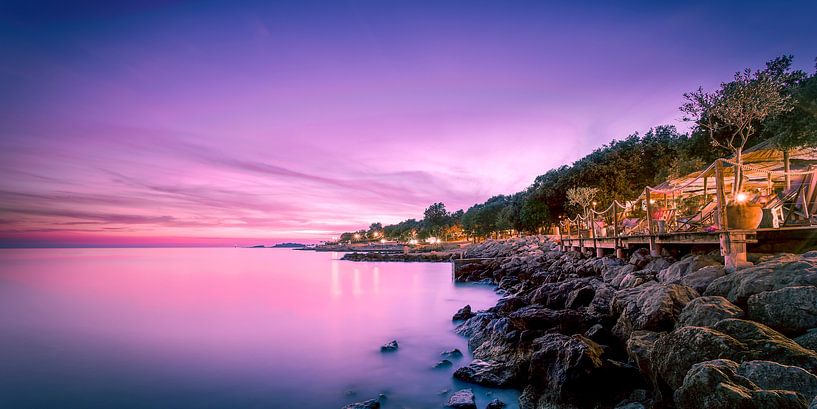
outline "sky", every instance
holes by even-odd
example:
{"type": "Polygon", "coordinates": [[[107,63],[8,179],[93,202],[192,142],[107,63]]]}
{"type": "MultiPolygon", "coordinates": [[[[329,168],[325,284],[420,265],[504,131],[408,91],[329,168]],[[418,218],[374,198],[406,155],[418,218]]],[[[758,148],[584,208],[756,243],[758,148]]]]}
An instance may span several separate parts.
{"type": "Polygon", "coordinates": [[[678,110],[683,93],[701,86],[711,89],[745,67],[758,67],[773,57],[793,53],[796,67],[812,72],[817,54],[817,2],[698,2],[346,1],[319,2],[155,1],[5,1],[0,7],[0,247],[49,246],[208,246],[266,244],[290,240],[314,242],[376,222],[391,223],[421,215],[427,205],[442,200],[450,210],[466,208],[491,196],[518,192],[547,170],[570,163],[606,143],[665,123],[687,129],[678,110]]]}

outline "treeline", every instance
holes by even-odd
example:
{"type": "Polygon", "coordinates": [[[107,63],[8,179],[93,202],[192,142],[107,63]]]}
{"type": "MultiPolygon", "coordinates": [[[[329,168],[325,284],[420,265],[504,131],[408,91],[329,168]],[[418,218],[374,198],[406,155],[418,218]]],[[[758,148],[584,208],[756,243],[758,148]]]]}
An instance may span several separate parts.
{"type": "MultiPolygon", "coordinates": [[[[643,135],[635,133],[621,140],[614,140],[573,163],[549,171],[537,177],[531,185],[523,191],[508,195],[497,195],[467,209],[449,213],[443,203],[435,203],[425,210],[423,220],[409,219],[396,224],[384,226],[375,222],[367,230],[345,233],[340,237],[340,241],[362,241],[382,238],[403,241],[437,238],[442,240],[471,239],[540,232],[558,223],[560,216],[571,216],[580,210],[570,206],[565,199],[567,190],[579,186],[599,188],[595,199],[606,206],[615,199],[621,201],[636,198],[647,185],[654,186],[670,178],[678,177],[701,169],[718,158],[729,156],[733,152],[713,142],[714,136],[698,123],[690,133],[682,134],[672,125],[656,126],[643,135]]],[[[792,56],[785,56],[770,61],[756,75],[772,77],[781,84],[780,91],[788,101],[788,107],[779,114],[751,123],[752,131],[747,147],[770,139],[781,149],[817,145],[817,74],[809,75],[802,71],[791,70],[792,56]]],[[[726,139],[735,130],[723,125],[719,130],[726,139]]],[[[723,83],[720,88],[726,92],[735,87],[735,83],[723,83]]]]}

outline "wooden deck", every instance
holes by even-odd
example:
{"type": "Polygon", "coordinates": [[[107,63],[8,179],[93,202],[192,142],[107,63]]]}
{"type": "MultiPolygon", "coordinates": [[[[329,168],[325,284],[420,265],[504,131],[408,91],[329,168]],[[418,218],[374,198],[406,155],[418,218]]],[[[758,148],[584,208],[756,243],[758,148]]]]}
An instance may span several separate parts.
{"type": "Polygon", "coordinates": [[[776,251],[798,251],[817,244],[817,224],[809,226],[795,226],[775,228],[764,228],[748,230],[730,230],[726,231],[669,233],[652,235],[634,235],[590,238],[590,237],[561,236],[561,243],[563,250],[595,250],[597,256],[602,256],[610,249],[620,258],[624,258],[626,253],[635,248],[649,248],[652,255],[660,255],[663,248],[687,246],[720,248],[721,253],[725,258],[725,264],[732,269],[747,263],[746,257],[750,248],[754,246],[772,248],[776,251]]]}

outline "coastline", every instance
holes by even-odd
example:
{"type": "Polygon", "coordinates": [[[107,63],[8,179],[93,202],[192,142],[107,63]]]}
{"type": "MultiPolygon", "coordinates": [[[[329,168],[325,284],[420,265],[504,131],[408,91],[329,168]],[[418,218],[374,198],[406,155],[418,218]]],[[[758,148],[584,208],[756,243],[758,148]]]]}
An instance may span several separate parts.
{"type": "Polygon", "coordinates": [[[730,273],[723,269],[723,258],[714,253],[697,253],[651,257],[647,251],[637,250],[626,260],[562,251],[544,235],[475,244],[459,251],[433,255],[359,253],[343,259],[358,261],[453,261],[457,258],[469,259],[467,263],[454,263],[454,280],[465,282],[491,282],[503,297],[490,309],[472,312],[468,305],[455,314],[455,332],[466,337],[475,360],[455,371],[453,377],[473,384],[521,390],[520,407],[527,409],[562,408],[626,408],[805,407],[817,404],[817,253],[755,255],[755,265],[730,273]]]}

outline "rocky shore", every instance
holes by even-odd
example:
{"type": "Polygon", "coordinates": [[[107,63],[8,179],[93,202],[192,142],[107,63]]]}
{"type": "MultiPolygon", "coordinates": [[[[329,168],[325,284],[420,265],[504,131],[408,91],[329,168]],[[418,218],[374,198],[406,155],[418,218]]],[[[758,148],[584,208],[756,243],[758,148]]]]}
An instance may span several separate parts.
{"type": "Polygon", "coordinates": [[[727,274],[718,255],[712,254],[692,254],[681,257],[651,257],[646,250],[635,251],[627,261],[611,257],[597,258],[575,252],[562,252],[544,237],[531,237],[520,239],[488,242],[468,248],[463,257],[484,260],[459,266],[454,277],[461,281],[491,281],[503,296],[495,306],[485,311],[459,310],[457,332],[468,337],[475,360],[454,372],[457,379],[488,386],[521,389],[520,406],[525,409],[637,408],[817,408],[817,251],[800,255],[782,254],[755,258],[755,265],[727,274]]]}

